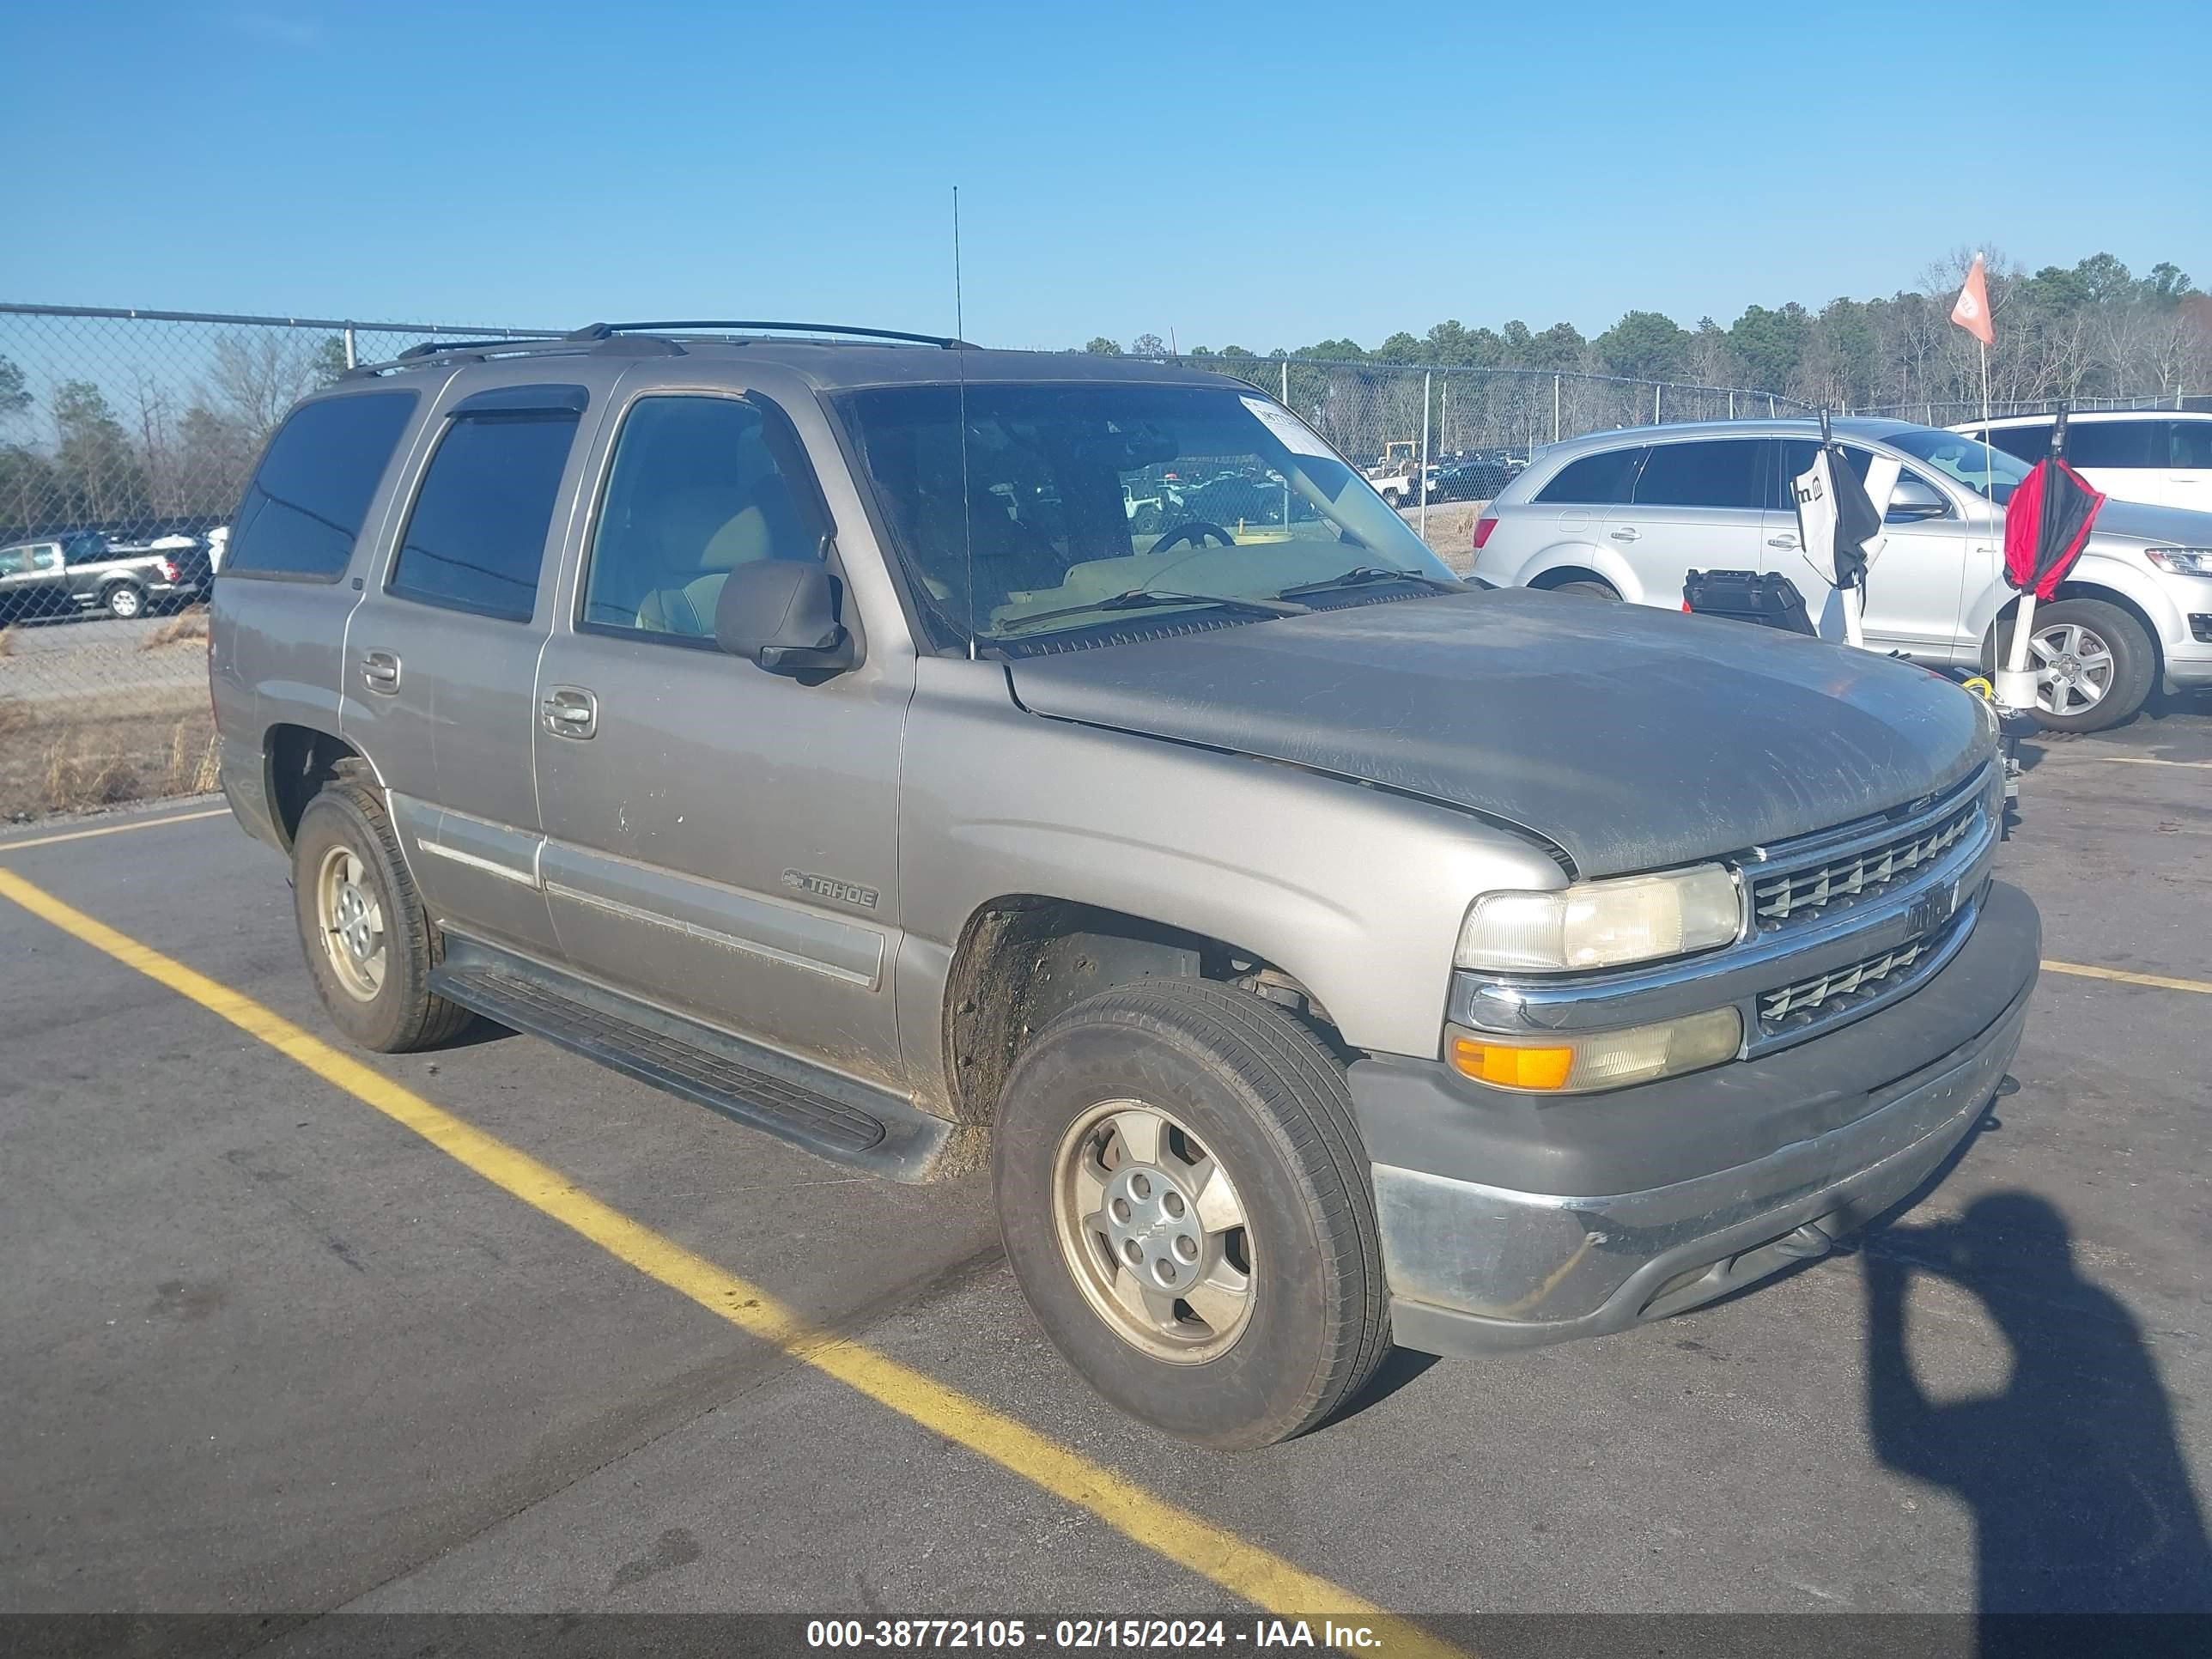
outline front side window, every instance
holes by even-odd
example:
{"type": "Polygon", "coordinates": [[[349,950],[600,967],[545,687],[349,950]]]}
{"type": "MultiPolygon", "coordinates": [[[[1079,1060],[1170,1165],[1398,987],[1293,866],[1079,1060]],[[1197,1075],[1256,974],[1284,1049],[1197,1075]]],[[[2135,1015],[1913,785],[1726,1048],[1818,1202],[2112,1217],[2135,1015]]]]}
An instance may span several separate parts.
{"type": "Polygon", "coordinates": [[[1633,487],[1635,505],[1758,509],[1764,504],[1763,465],[1768,441],[1756,439],[1729,439],[1655,444],[1633,487]]]}
{"type": "Polygon", "coordinates": [[[1139,383],[971,384],[887,386],[848,393],[838,404],[907,574],[949,631],[1010,641],[1111,622],[1121,610],[1200,606],[1253,618],[1312,601],[1311,584],[1331,588],[1348,576],[1384,597],[1394,577],[1405,594],[1458,585],[1401,517],[1327,443],[1274,402],[1236,389],[1139,383]]]}
{"type": "Polygon", "coordinates": [[[366,514],[418,399],[416,392],[405,390],[342,395],[304,405],[289,417],[271,441],[249,485],[233,526],[223,563],[224,574],[290,575],[335,580],[349,563],[366,514]]]}
{"type": "Polygon", "coordinates": [[[1884,441],[1926,465],[1954,483],[2001,505],[2008,501],[2014,488],[2025,478],[2030,468],[2020,459],[1966,435],[1930,428],[1914,428],[1883,434],[1884,441]]]}
{"type": "Polygon", "coordinates": [[[1582,457],[1568,464],[1540,489],[1535,498],[1539,502],[1583,505],[1618,505],[1628,503],[1639,465],[1648,452],[1642,447],[1631,447],[1582,457]]]}
{"type": "Polygon", "coordinates": [[[690,641],[712,640],[717,600],[729,572],[739,563],[764,559],[819,559],[822,538],[810,526],[774,453],[761,409],[749,401],[716,397],[653,396],[640,399],[623,423],[593,538],[580,620],[585,626],[690,641]]]}
{"type": "Polygon", "coordinates": [[[418,602],[514,621],[531,618],[559,487],[579,421],[574,410],[561,410],[465,415],[451,419],[417,493],[386,589],[392,594],[418,602]]]}
{"type": "Polygon", "coordinates": [[[2212,420],[2183,421],[2167,422],[2169,465],[2176,469],[2196,470],[2212,469],[2212,420]]]}

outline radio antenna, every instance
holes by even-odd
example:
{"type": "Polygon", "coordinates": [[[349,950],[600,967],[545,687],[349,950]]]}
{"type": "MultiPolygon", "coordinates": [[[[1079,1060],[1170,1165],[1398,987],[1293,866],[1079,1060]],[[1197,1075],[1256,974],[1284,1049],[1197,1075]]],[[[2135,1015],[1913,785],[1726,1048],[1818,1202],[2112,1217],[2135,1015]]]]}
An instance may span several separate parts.
{"type": "Polygon", "coordinates": [[[964,303],[962,282],[958,185],[952,185],[952,222],[956,307],[955,348],[957,368],[957,411],[960,489],[964,544],[967,623],[969,630],[968,655],[971,661],[978,659],[971,494],[969,469],[965,396],[965,354],[964,303]]]}

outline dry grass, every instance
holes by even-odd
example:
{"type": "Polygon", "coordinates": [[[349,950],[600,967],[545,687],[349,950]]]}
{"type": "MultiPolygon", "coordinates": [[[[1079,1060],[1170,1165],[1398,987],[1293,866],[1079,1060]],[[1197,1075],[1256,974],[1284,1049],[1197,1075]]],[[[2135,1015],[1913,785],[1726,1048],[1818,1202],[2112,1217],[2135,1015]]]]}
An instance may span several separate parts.
{"type": "Polygon", "coordinates": [[[13,653],[15,635],[12,629],[4,625],[0,625],[0,658],[6,658],[13,653]]]}
{"type": "Polygon", "coordinates": [[[208,641],[209,634],[207,613],[204,608],[196,607],[175,616],[151,633],[142,643],[141,648],[149,651],[184,642],[208,641]]]}
{"type": "Polygon", "coordinates": [[[0,821],[20,820],[143,799],[206,792],[217,785],[216,741],[204,693],[172,690],[96,696],[52,702],[0,701],[0,821]]]}

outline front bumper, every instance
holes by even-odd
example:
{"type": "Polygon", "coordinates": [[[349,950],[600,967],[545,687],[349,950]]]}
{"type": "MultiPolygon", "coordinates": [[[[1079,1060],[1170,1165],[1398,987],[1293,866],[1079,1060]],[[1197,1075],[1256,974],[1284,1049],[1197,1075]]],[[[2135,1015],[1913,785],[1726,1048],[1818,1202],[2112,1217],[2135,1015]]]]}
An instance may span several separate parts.
{"type": "Polygon", "coordinates": [[[1812,1255],[1905,1198],[1938,1168],[1978,1121],[2018,1046],[2040,952],[2034,907],[2016,889],[1993,884],[1972,937],[1942,972],[1899,1004],[1778,1055],[1575,1102],[1494,1101],[1433,1062],[1363,1061],[1351,1068],[1353,1098],[1369,1146],[1395,1338],[1402,1346],[1445,1354],[1517,1348],[1610,1332],[1697,1305],[1812,1255]]]}

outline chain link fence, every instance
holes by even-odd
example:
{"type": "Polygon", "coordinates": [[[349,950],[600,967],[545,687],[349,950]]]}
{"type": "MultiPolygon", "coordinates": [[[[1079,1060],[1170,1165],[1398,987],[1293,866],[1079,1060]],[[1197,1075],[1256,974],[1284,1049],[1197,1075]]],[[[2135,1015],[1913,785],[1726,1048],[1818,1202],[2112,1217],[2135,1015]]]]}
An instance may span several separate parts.
{"type": "MultiPolygon", "coordinates": [[[[214,744],[204,675],[204,599],[222,553],[228,522],[261,447],[293,401],[359,362],[386,360],[427,341],[541,336],[544,330],[0,304],[0,820],[204,790],[214,783],[214,744]]],[[[1642,423],[1802,414],[1808,406],[1767,392],[1621,379],[1566,369],[1442,368],[1249,356],[1189,356],[1174,361],[1241,379],[1282,399],[1359,466],[1448,559],[1464,562],[1475,512],[1545,444],[1589,432],[1642,423]]],[[[1901,412],[1914,419],[1968,419],[1938,404],[1901,412]]]]}
{"type": "MultiPolygon", "coordinates": [[[[1839,411],[1855,415],[1899,419],[1928,426],[1948,427],[1982,421],[1984,412],[1980,400],[1922,401],[1839,411]]],[[[2212,393],[2177,393],[2147,397],[2098,397],[2066,399],[2066,407],[2073,412],[2172,410],[2212,411],[2212,393]]],[[[1987,408],[1990,418],[2054,414],[2059,406],[2057,399],[1994,400],[1987,408]]]]}
{"type": "Polygon", "coordinates": [[[377,361],[437,337],[492,337],[532,331],[0,304],[0,821],[209,789],[215,784],[215,749],[205,671],[204,599],[234,508],[261,447],[293,401],[361,362],[377,361]]]}

